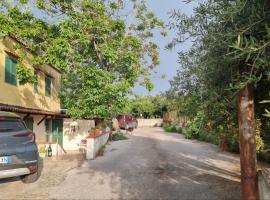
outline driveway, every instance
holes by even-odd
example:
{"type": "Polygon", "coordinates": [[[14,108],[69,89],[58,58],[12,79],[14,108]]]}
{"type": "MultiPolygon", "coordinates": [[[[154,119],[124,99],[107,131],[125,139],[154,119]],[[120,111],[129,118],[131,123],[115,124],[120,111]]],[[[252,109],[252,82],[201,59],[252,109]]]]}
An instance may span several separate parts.
{"type": "Polygon", "coordinates": [[[77,163],[77,161],[63,161],[55,163],[56,167],[51,166],[44,164],[44,171],[40,179],[37,183],[26,185],[17,180],[5,181],[0,181],[0,199],[16,199],[20,198],[41,199],[47,198],[48,199],[197,199],[240,199],[239,158],[237,155],[221,152],[216,146],[201,142],[183,139],[182,135],[169,133],[165,133],[161,128],[139,128],[130,136],[128,140],[112,142],[107,145],[105,155],[94,160],[81,163],[77,163]]]}

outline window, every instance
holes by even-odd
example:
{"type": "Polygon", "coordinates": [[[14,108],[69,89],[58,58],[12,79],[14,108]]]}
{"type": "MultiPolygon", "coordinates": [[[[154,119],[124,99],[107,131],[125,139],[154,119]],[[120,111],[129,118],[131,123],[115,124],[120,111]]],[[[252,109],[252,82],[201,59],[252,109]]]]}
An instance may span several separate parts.
{"type": "Polygon", "coordinates": [[[45,95],[47,96],[51,96],[51,78],[47,76],[45,76],[45,95]]]}
{"type": "Polygon", "coordinates": [[[36,70],[34,73],[35,79],[35,83],[34,81],[33,87],[34,93],[38,93],[38,74],[36,70]]]}
{"type": "Polygon", "coordinates": [[[17,85],[17,80],[16,69],[17,61],[9,56],[7,54],[5,62],[5,82],[13,85],[17,85]]]}
{"type": "Polygon", "coordinates": [[[10,132],[21,131],[26,130],[26,128],[22,122],[23,121],[17,120],[0,120],[0,132],[10,132]]]}

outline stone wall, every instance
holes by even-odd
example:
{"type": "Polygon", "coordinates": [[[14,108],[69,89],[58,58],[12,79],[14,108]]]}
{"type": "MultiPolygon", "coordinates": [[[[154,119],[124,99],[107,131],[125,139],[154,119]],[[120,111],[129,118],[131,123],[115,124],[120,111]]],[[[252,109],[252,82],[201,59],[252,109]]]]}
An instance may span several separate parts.
{"type": "Polygon", "coordinates": [[[139,119],[138,117],[137,121],[138,119],[138,127],[150,127],[161,126],[163,122],[163,119],[139,119]]]}

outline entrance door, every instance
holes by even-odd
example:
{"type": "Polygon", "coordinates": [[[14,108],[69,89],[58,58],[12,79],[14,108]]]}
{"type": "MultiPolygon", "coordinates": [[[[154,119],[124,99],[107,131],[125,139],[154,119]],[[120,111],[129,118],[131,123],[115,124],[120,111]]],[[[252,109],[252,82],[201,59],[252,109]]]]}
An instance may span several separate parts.
{"type": "Polygon", "coordinates": [[[52,119],[52,125],[53,141],[55,141],[56,142],[58,138],[58,145],[59,143],[62,147],[63,143],[63,119],[52,119]]]}
{"type": "Polygon", "coordinates": [[[33,117],[26,117],[28,118],[24,119],[25,124],[27,128],[33,131],[33,124],[34,122],[33,117]]]}

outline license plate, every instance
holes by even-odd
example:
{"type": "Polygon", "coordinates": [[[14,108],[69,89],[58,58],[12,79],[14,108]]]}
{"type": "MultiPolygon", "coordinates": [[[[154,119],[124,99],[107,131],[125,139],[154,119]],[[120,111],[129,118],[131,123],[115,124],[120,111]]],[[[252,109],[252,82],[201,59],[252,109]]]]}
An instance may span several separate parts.
{"type": "Polygon", "coordinates": [[[5,157],[0,157],[0,164],[8,164],[12,162],[11,157],[9,156],[3,156],[5,157]]]}

